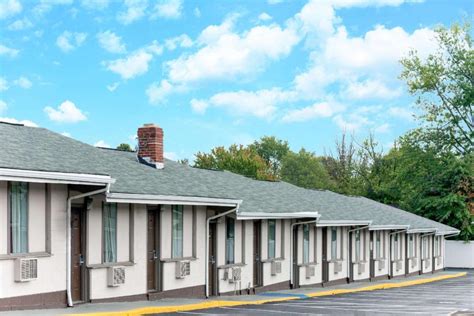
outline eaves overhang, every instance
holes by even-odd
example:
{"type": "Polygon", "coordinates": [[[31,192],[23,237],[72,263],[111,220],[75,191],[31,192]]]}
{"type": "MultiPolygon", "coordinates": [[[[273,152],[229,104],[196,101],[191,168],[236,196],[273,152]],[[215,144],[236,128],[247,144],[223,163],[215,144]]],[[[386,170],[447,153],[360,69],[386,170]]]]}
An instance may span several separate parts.
{"type": "Polygon", "coordinates": [[[185,196],[163,195],[138,194],[124,193],[108,193],[106,197],[106,202],[121,203],[150,204],[171,205],[175,204],[186,205],[202,205],[211,206],[234,207],[239,206],[243,200],[218,198],[185,196]]]}
{"type": "Polygon", "coordinates": [[[323,219],[319,220],[317,225],[320,226],[352,226],[369,225],[373,222],[372,221],[364,220],[321,220],[323,219]]]}
{"type": "Polygon", "coordinates": [[[237,219],[240,220],[266,219],[276,219],[309,218],[318,218],[321,216],[316,212],[243,212],[237,211],[237,219]]]}
{"type": "Polygon", "coordinates": [[[0,181],[13,181],[26,182],[43,183],[66,184],[72,184],[98,186],[109,185],[115,182],[115,179],[107,175],[106,175],[75,173],[54,172],[31,170],[20,169],[0,168],[0,181]]]}

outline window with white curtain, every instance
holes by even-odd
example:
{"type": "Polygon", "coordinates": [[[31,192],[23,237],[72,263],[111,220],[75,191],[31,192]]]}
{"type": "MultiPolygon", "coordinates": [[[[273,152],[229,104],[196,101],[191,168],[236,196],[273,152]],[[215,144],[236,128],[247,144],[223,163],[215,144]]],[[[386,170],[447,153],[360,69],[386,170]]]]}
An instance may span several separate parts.
{"type": "Polygon", "coordinates": [[[337,227],[332,227],[331,230],[331,260],[337,260],[337,255],[338,251],[337,246],[337,227]]]}
{"type": "Polygon", "coordinates": [[[172,208],[172,258],[183,258],[183,225],[184,207],[181,205],[173,205],[172,208]]]}
{"type": "Polygon", "coordinates": [[[399,260],[399,235],[398,233],[394,235],[394,258],[395,260],[399,260]]]}
{"type": "Polygon", "coordinates": [[[112,263],[117,262],[117,203],[103,203],[103,251],[104,249],[103,258],[105,263],[112,263]]]}
{"type": "Polygon", "coordinates": [[[11,239],[10,250],[11,253],[28,253],[28,184],[24,182],[11,182],[10,185],[10,234],[11,239]]]}
{"type": "Polygon", "coordinates": [[[304,224],[303,227],[303,263],[305,264],[309,262],[309,224],[304,224]]]}
{"type": "Polygon", "coordinates": [[[276,220],[274,219],[269,219],[268,222],[268,258],[270,259],[275,258],[276,254],[276,220]]]}
{"type": "Polygon", "coordinates": [[[360,230],[356,230],[358,231],[355,231],[355,260],[356,262],[360,261],[361,244],[360,241],[360,230]]]}
{"type": "Polygon", "coordinates": [[[414,251],[415,247],[414,234],[408,234],[408,257],[411,258],[415,257],[415,255],[414,251]]]}
{"type": "Polygon", "coordinates": [[[226,264],[234,264],[235,262],[235,219],[231,217],[226,217],[226,264]]]}
{"type": "Polygon", "coordinates": [[[434,255],[437,257],[441,256],[442,250],[441,251],[442,246],[442,242],[441,236],[435,236],[435,245],[434,249],[435,251],[434,255]]]}
{"type": "Polygon", "coordinates": [[[376,239],[376,243],[375,248],[376,258],[378,259],[382,258],[382,252],[381,250],[382,248],[381,243],[382,245],[381,236],[382,232],[378,230],[375,233],[376,239]]]}

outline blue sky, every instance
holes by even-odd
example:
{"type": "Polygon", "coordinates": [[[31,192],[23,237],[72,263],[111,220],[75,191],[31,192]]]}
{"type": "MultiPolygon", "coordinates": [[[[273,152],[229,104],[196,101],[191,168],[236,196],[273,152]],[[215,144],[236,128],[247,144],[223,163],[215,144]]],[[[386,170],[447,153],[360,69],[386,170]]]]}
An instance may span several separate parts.
{"type": "Polygon", "coordinates": [[[334,147],[334,142],[344,130],[360,141],[371,131],[386,149],[399,136],[417,124],[412,118],[414,98],[409,96],[402,82],[397,79],[400,72],[398,61],[411,47],[425,56],[436,48],[432,28],[440,24],[449,25],[473,14],[473,3],[467,0],[435,1],[375,0],[321,0],[309,1],[283,0],[241,1],[63,0],[0,0],[0,120],[21,121],[50,129],[94,145],[115,146],[123,142],[134,144],[136,129],[144,123],[156,123],[165,129],[165,155],[174,159],[193,158],[193,154],[216,146],[237,143],[247,144],[264,135],[272,135],[288,140],[294,150],[304,147],[319,154],[334,147]]]}

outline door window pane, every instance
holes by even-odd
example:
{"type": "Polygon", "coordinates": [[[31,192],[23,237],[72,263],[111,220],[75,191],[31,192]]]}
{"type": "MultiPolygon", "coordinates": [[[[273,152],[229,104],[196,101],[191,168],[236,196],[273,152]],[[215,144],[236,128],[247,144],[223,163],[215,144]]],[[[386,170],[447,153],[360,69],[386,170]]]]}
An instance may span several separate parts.
{"type": "Polygon", "coordinates": [[[275,258],[276,254],[276,220],[272,219],[271,219],[269,220],[268,221],[268,259],[275,258]]]}
{"type": "Polygon", "coordinates": [[[183,205],[173,205],[172,208],[172,258],[183,258],[183,205]]]}
{"type": "Polygon", "coordinates": [[[103,203],[103,233],[104,239],[103,243],[104,255],[104,262],[108,263],[112,263],[117,261],[117,203],[103,203]]]}
{"type": "Polygon", "coordinates": [[[309,224],[304,224],[303,227],[303,263],[308,263],[309,261],[309,224]]]}
{"type": "Polygon", "coordinates": [[[226,264],[231,264],[235,263],[234,255],[235,245],[235,221],[232,217],[227,217],[226,220],[226,264]]]}
{"type": "Polygon", "coordinates": [[[12,182],[10,186],[10,216],[11,238],[11,246],[10,244],[11,253],[28,253],[28,184],[23,182],[12,182]]]}

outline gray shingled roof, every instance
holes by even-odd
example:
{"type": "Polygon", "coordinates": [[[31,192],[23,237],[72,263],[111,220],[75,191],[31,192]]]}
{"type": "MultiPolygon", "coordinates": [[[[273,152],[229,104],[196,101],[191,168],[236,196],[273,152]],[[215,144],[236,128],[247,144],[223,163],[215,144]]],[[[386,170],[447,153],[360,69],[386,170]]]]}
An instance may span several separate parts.
{"type": "Polygon", "coordinates": [[[243,200],[239,211],[246,212],[286,213],[297,212],[318,212],[323,220],[372,221],[372,225],[408,225],[412,228],[437,228],[442,231],[451,231],[456,230],[450,227],[375,201],[360,197],[350,197],[328,191],[309,190],[284,182],[258,181],[226,171],[217,171],[194,168],[169,160],[165,160],[165,169],[158,170],[139,162],[135,153],[97,148],[42,128],[36,128],[0,123],[0,139],[2,146],[0,153],[0,168],[4,168],[58,172],[109,175],[117,181],[111,185],[110,192],[119,193],[182,196],[234,199],[243,200]]]}

